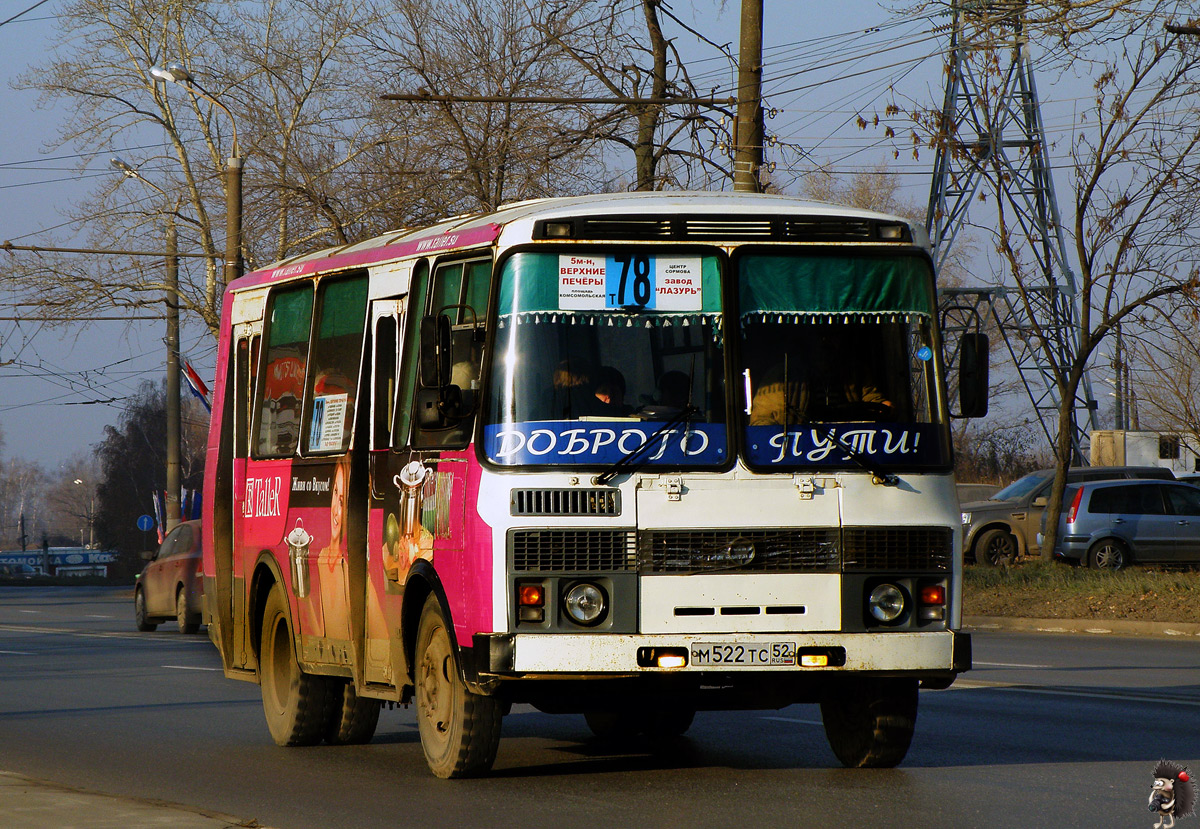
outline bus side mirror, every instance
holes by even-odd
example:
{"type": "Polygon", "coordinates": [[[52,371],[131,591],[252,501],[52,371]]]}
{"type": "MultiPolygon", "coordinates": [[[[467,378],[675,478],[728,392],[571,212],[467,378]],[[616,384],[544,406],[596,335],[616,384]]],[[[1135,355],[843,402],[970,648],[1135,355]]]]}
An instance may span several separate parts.
{"type": "Polygon", "coordinates": [[[446,386],[451,382],[451,327],[449,318],[446,314],[425,315],[421,320],[420,381],[423,388],[434,389],[446,386]]]}
{"type": "Polygon", "coordinates": [[[989,345],[987,335],[979,333],[964,335],[961,342],[959,358],[959,392],[961,417],[984,417],[988,411],[989,364],[989,345]]]}
{"type": "Polygon", "coordinates": [[[437,429],[444,428],[465,416],[461,390],[457,385],[448,384],[437,388],[424,388],[417,391],[416,400],[416,418],[418,427],[422,429],[437,429]]]}

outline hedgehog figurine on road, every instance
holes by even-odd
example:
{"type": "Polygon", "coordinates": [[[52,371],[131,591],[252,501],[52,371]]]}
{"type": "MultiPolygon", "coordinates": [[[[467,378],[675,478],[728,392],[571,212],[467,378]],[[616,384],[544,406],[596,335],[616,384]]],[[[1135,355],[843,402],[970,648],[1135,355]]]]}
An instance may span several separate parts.
{"type": "Polygon", "coordinates": [[[1149,801],[1149,810],[1156,813],[1159,818],[1153,829],[1172,829],[1176,817],[1185,817],[1194,814],[1195,806],[1195,790],[1186,767],[1164,759],[1155,766],[1153,773],[1155,779],[1149,801]]]}

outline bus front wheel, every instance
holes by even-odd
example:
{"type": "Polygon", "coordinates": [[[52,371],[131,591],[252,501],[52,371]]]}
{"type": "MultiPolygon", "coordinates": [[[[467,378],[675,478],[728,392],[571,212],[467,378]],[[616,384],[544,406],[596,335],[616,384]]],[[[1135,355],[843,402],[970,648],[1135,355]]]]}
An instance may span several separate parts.
{"type": "Polygon", "coordinates": [[[284,593],[278,585],[271,589],[265,606],[260,643],[259,678],[265,716],[272,737],[277,744],[283,746],[314,745],[324,736],[333,702],[331,685],[327,677],[305,673],[296,660],[284,593]]]}
{"type": "Polygon", "coordinates": [[[918,683],[916,679],[896,678],[865,678],[831,688],[821,701],[822,718],[828,741],[837,758],[846,768],[892,767],[904,760],[914,732],[918,705],[918,683]]]}
{"type": "Polygon", "coordinates": [[[431,771],[439,778],[467,777],[486,773],[492,766],[498,749],[503,711],[499,702],[492,697],[476,694],[467,688],[460,677],[451,635],[436,597],[430,595],[422,610],[416,643],[415,692],[418,723],[422,747],[431,771]]]}

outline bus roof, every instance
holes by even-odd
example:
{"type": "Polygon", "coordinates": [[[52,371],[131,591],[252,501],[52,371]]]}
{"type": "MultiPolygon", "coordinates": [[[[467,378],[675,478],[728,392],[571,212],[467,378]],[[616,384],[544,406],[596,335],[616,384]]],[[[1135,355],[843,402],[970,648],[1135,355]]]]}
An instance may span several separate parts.
{"type": "MultiPolygon", "coordinates": [[[[301,275],[374,264],[415,255],[474,247],[492,243],[504,236],[507,243],[529,242],[535,222],[589,216],[655,217],[667,222],[666,216],[679,215],[720,216],[729,219],[737,214],[745,216],[801,216],[811,219],[842,219],[906,225],[911,235],[910,244],[929,246],[923,229],[900,217],[857,208],[777,195],[730,192],[655,192],[616,193],[531,200],[506,205],[493,212],[456,216],[425,227],[394,230],[360,242],[325,248],[273,263],[246,275],[229,286],[236,290],[301,275]]],[[[755,241],[741,230],[730,233],[727,241],[755,241]]],[[[712,229],[703,241],[716,242],[720,231],[712,229]]],[[[646,240],[671,240],[647,235],[646,240]]],[[[625,241],[629,236],[615,236],[625,241]]]]}

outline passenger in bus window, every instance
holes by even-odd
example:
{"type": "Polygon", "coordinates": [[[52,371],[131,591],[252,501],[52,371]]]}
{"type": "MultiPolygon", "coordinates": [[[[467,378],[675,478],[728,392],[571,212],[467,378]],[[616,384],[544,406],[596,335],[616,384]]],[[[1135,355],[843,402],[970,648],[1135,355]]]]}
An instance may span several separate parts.
{"type": "Polygon", "coordinates": [[[556,418],[569,419],[595,414],[600,404],[595,395],[595,372],[590,363],[583,360],[563,359],[553,372],[552,383],[554,394],[554,411],[552,415],[556,418]]]}
{"type": "Polygon", "coordinates": [[[680,410],[689,403],[690,383],[689,376],[680,371],[668,371],[659,377],[657,403],[668,408],[680,410]]]}
{"type": "Polygon", "coordinates": [[[596,414],[617,417],[628,417],[634,409],[625,403],[626,383],[623,374],[613,366],[602,366],[598,373],[598,382],[595,388],[595,396],[600,405],[596,414]]]}
{"type": "Polygon", "coordinates": [[[797,376],[798,370],[793,373],[785,370],[786,363],[782,362],[767,370],[752,397],[750,421],[750,426],[769,425],[792,425],[804,422],[808,406],[808,385],[797,376]]]}

